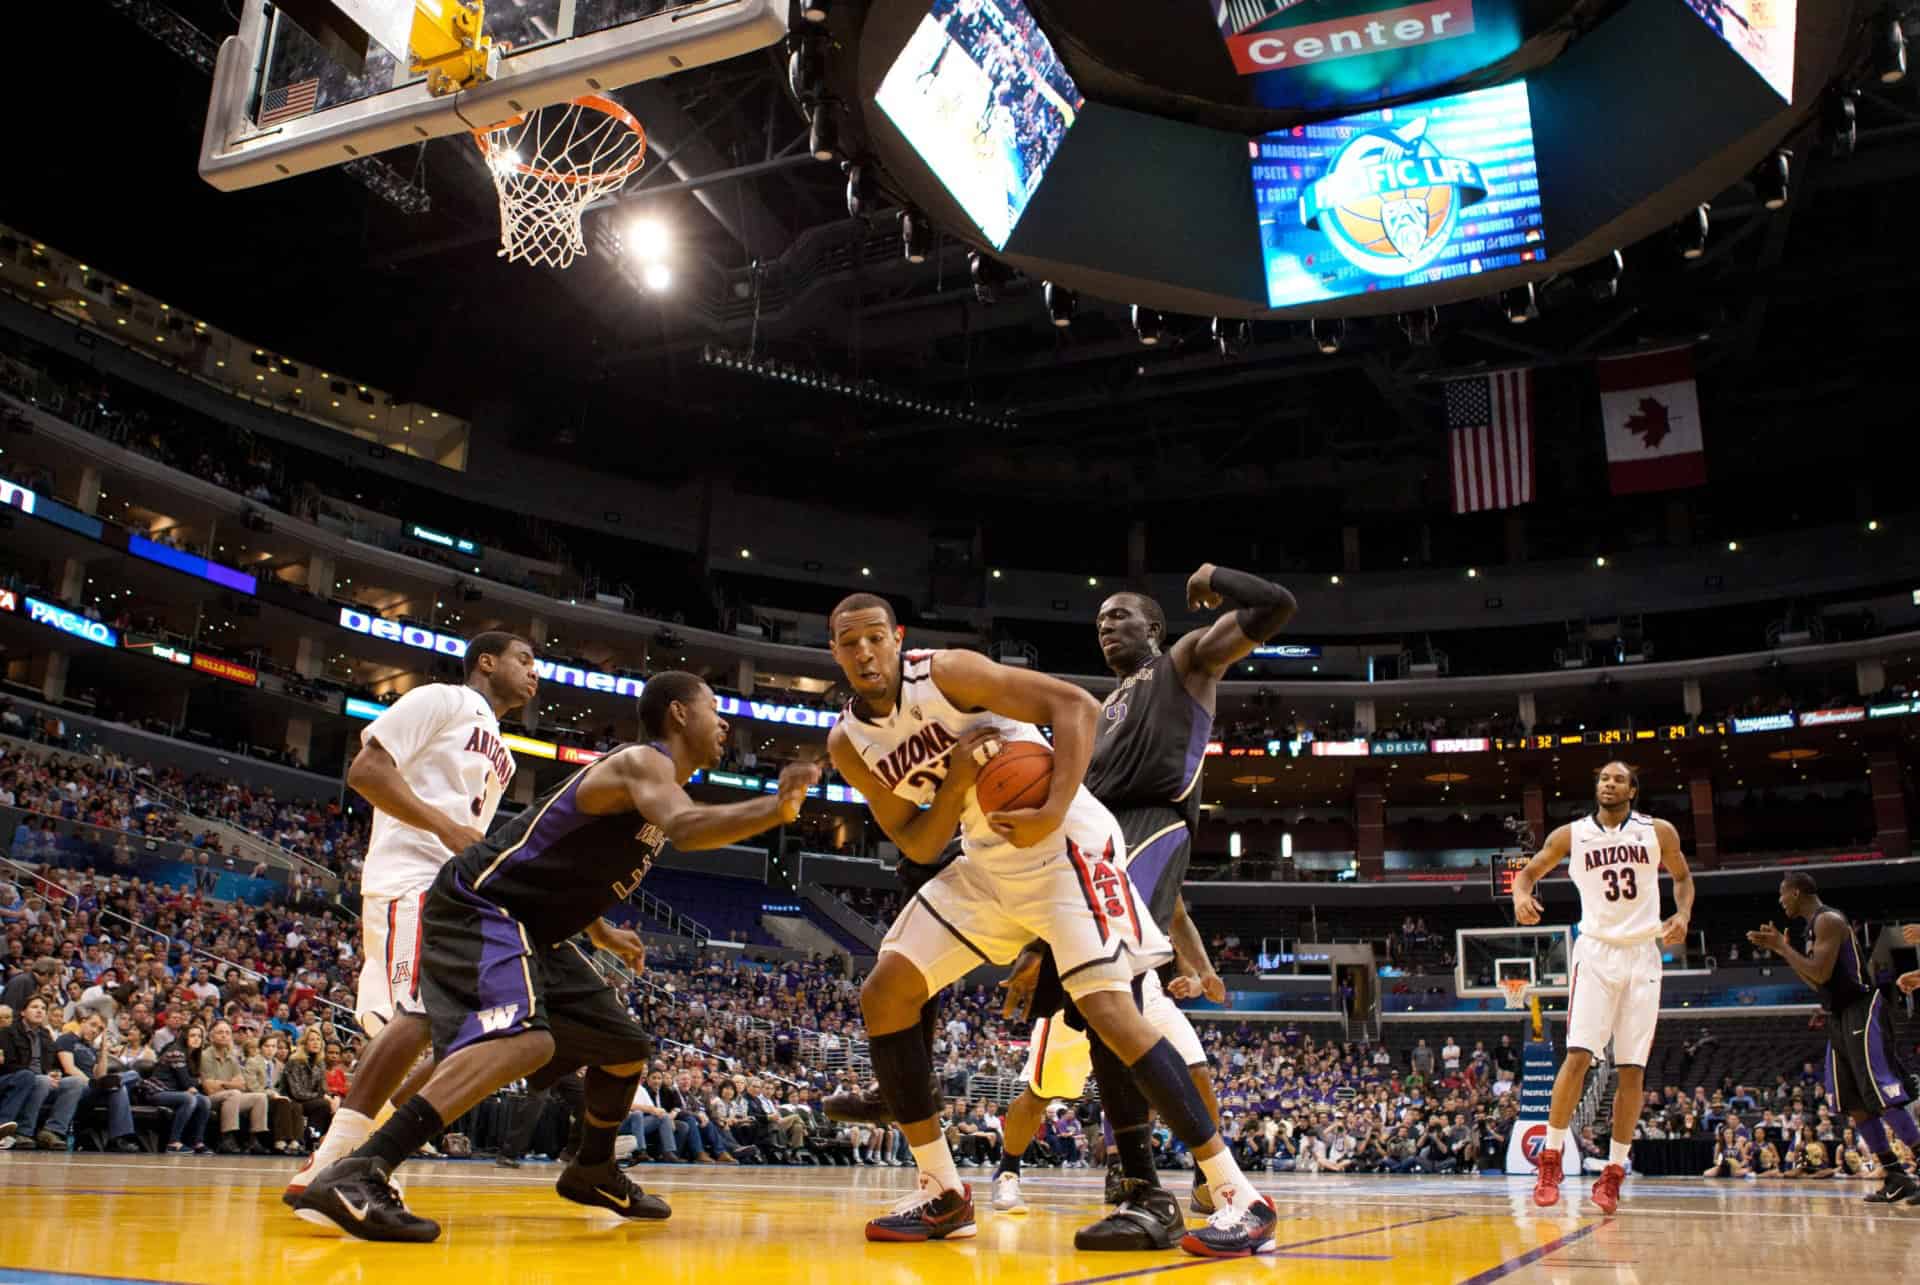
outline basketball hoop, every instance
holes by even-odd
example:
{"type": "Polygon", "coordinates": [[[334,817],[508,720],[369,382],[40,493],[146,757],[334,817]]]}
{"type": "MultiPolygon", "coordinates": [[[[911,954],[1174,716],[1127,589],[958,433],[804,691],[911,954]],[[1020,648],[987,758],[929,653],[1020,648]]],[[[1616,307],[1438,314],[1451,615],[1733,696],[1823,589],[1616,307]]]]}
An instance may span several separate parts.
{"type": "Polygon", "coordinates": [[[499,198],[502,230],[500,256],[515,261],[564,268],[586,251],[581,220],[586,206],[617,191],[646,159],[646,134],[638,120],[616,101],[600,95],[587,95],[524,113],[472,131],[499,198]]]}
{"type": "Polygon", "coordinates": [[[1528,996],[1532,984],[1527,977],[1511,977],[1501,979],[1500,984],[1506,1008],[1510,1010],[1518,1011],[1526,1008],[1528,996]]]}

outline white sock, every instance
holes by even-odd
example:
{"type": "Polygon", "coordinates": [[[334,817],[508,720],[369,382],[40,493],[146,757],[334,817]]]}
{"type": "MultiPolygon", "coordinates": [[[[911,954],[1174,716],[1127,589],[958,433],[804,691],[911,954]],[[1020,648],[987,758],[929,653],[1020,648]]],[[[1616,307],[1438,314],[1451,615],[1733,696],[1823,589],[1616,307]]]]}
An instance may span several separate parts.
{"type": "Polygon", "coordinates": [[[1569,1130],[1566,1128],[1555,1128],[1549,1124],[1543,1150],[1564,1152],[1569,1130]]]}
{"type": "Polygon", "coordinates": [[[1630,1160],[1631,1144],[1612,1139],[1610,1146],[1609,1164],[1626,1168],[1630,1160]]]}
{"type": "Polygon", "coordinates": [[[335,1113],[327,1132],[316,1152],[313,1161],[314,1172],[343,1158],[362,1145],[375,1129],[375,1123],[371,1118],[355,1110],[343,1108],[335,1113]]]}
{"type": "Polygon", "coordinates": [[[959,1191],[962,1185],[953,1156],[944,1136],[936,1136],[931,1143],[911,1147],[915,1161],[921,1173],[936,1182],[942,1190],[959,1191]]]}
{"type": "Polygon", "coordinates": [[[1210,1191],[1217,1203],[1229,1204],[1238,1209],[1245,1209],[1253,1203],[1258,1194],[1247,1180],[1234,1159],[1229,1148],[1224,1146],[1212,1157],[1196,1160],[1205,1177],[1210,1191]]]}

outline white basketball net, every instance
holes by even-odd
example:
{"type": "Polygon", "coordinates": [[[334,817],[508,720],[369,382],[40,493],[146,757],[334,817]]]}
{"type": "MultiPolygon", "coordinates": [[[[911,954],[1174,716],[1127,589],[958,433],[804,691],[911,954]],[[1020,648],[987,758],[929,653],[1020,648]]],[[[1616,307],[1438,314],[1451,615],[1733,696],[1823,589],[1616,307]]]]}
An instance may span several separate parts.
{"type": "Polygon", "coordinates": [[[473,133],[493,180],[499,200],[502,230],[500,255],[511,261],[565,268],[586,251],[581,214],[591,203],[617,192],[645,160],[645,132],[633,117],[612,100],[590,95],[530,112],[473,133]]]}
{"type": "Polygon", "coordinates": [[[1506,1007],[1512,1010],[1525,1009],[1531,985],[1530,981],[1523,977],[1503,978],[1500,983],[1506,1007]]]}

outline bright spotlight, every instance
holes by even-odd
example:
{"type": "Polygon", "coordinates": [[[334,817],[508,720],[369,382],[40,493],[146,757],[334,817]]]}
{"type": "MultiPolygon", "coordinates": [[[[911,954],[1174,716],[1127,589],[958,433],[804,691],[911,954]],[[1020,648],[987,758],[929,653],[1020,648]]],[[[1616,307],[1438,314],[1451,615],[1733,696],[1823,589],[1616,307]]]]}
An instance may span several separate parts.
{"type": "Polygon", "coordinates": [[[631,252],[643,262],[654,262],[664,258],[670,246],[670,238],[665,226],[657,219],[648,217],[634,219],[628,229],[626,243],[631,252]]]}
{"type": "Polygon", "coordinates": [[[647,289],[652,292],[664,292],[671,286],[673,277],[670,269],[664,263],[654,262],[647,265],[644,271],[643,280],[647,289]]]}

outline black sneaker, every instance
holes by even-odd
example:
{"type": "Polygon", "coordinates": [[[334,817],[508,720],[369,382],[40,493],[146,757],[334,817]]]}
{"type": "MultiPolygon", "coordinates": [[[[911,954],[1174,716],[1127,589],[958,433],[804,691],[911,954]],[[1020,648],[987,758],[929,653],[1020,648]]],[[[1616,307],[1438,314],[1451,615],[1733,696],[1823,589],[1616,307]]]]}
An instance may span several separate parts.
{"type": "Polygon", "coordinates": [[[522,1167],[522,1161],[510,1155],[502,1154],[496,1156],[494,1162],[496,1166],[511,1169],[518,1169],[522,1167]]]}
{"type": "Polygon", "coordinates": [[[1920,1196],[1920,1183],[1910,1174],[1902,1170],[1887,1170],[1883,1176],[1883,1188],[1865,1197],[1865,1203],[1882,1204],[1893,1204],[1905,1201],[1912,1203],[1920,1196]]]}
{"type": "Polygon", "coordinates": [[[1118,1205],[1125,1197],[1129,1189],[1127,1184],[1131,1181],[1126,1176],[1118,1160],[1114,1159],[1109,1162],[1105,1179],[1104,1196],[1105,1204],[1118,1205]]]}
{"type": "Polygon", "coordinates": [[[1172,1248],[1186,1229],[1176,1197],[1165,1189],[1140,1180],[1123,1179],[1126,1189],[1116,1208],[1101,1220],[1076,1232],[1074,1240],[1075,1248],[1083,1251],[1116,1252],[1162,1250],[1172,1248]]]}
{"type": "Polygon", "coordinates": [[[1194,1172],[1192,1195],[1190,1201],[1193,1212],[1203,1216],[1210,1216],[1215,1212],[1216,1206],[1203,1171],[1196,1168],[1194,1172]]]}
{"type": "Polygon", "coordinates": [[[302,1219],[321,1224],[329,1223],[360,1239],[372,1241],[422,1243],[434,1241],[441,1231],[438,1223],[410,1214],[390,1183],[387,1168],[377,1159],[350,1156],[329,1166],[311,1179],[304,1192],[288,1202],[302,1219]]]}
{"type": "Polygon", "coordinates": [[[922,1174],[917,1190],[895,1205],[888,1214],[871,1220],[866,1226],[866,1240],[879,1242],[916,1243],[932,1240],[973,1238],[977,1232],[969,1184],[965,1184],[957,1191],[937,1189],[934,1180],[922,1174]]]}
{"type": "Polygon", "coordinates": [[[630,1219],[665,1220],[671,1216],[671,1209],[661,1197],[645,1193],[610,1161],[594,1166],[572,1165],[562,1173],[556,1183],[556,1190],[560,1196],[574,1202],[611,1211],[630,1219]]]}
{"type": "Polygon", "coordinates": [[[1237,1217],[1230,1206],[1222,1206],[1203,1228],[1185,1233],[1180,1246],[1191,1255],[1214,1258],[1237,1258],[1270,1251],[1274,1247],[1277,1212],[1269,1199],[1262,1196],[1237,1217]]]}
{"type": "Polygon", "coordinates": [[[875,1084],[863,1092],[833,1094],[821,1100],[820,1108],[829,1119],[841,1123],[881,1126],[893,1123],[893,1113],[875,1084]]]}

